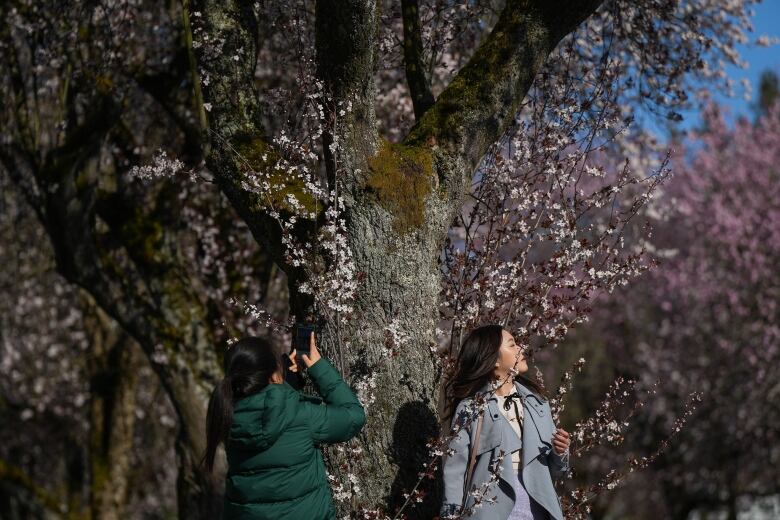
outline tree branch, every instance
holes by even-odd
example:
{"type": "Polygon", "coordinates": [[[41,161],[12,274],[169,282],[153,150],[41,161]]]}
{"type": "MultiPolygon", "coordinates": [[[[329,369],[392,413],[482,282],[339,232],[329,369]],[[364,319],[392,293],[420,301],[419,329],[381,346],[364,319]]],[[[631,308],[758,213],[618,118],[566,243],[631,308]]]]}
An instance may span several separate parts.
{"type": "MultiPolygon", "coordinates": [[[[326,94],[331,100],[325,106],[326,119],[330,125],[323,134],[323,145],[328,181],[331,188],[335,186],[336,177],[334,157],[330,148],[334,140],[338,141],[341,155],[339,159],[344,168],[343,172],[348,174],[358,170],[366,171],[366,160],[375,153],[377,140],[374,103],[375,99],[376,39],[378,24],[377,2],[373,0],[317,0],[315,14],[315,28],[318,76],[323,81],[326,94]]],[[[339,179],[346,187],[359,180],[342,175],[339,179]]]]}
{"type": "MultiPolygon", "coordinates": [[[[201,39],[198,57],[201,77],[209,79],[203,83],[203,99],[213,107],[209,113],[209,137],[212,143],[206,161],[219,186],[239,215],[247,224],[255,240],[269,252],[277,264],[289,274],[294,270],[285,259],[280,224],[268,214],[271,208],[283,215],[287,208],[285,197],[286,193],[304,194],[303,205],[314,211],[314,201],[305,197],[307,192],[298,179],[291,178],[286,172],[273,173],[273,168],[280,156],[270,143],[261,125],[259,95],[256,88],[254,75],[258,43],[258,23],[251,3],[234,0],[192,0],[192,9],[201,12],[199,32],[201,39]],[[277,189],[270,200],[268,194],[257,194],[243,186],[256,172],[272,172],[277,189]]],[[[299,216],[295,231],[305,237],[314,228],[314,222],[299,216]]],[[[326,205],[319,201],[318,210],[326,205]]],[[[187,8],[187,2],[183,2],[183,8],[187,8]]]]}
{"type": "MultiPolygon", "coordinates": [[[[468,173],[457,171],[461,175],[471,175],[488,149],[507,129],[512,122],[520,104],[549,54],[565,36],[573,30],[602,4],[604,0],[509,0],[501,14],[495,27],[433,105],[411,130],[404,142],[409,145],[433,144],[449,155],[463,160],[468,173]]],[[[442,182],[446,182],[449,174],[445,172],[442,182]]]]}
{"type": "Polygon", "coordinates": [[[423,60],[423,48],[419,16],[418,0],[402,0],[403,39],[405,69],[407,82],[412,100],[416,119],[419,120],[434,102],[434,97],[431,91],[429,80],[426,75],[423,60]]]}

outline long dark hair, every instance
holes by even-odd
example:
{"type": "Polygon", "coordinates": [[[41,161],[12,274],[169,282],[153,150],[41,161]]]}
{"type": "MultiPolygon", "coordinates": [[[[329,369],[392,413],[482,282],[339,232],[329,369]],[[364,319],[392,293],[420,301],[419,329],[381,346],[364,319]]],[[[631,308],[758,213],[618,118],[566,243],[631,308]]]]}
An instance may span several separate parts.
{"type": "MultiPolygon", "coordinates": [[[[445,395],[444,424],[449,425],[458,402],[465,398],[474,397],[481,388],[494,378],[495,365],[499,356],[499,350],[503,339],[502,334],[504,329],[501,325],[493,324],[487,324],[472,330],[463,342],[459,351],[453,376],[445,385],[445,395]]],[[[514,380],[519,382],[544,399],[548,399],[544,389],[536,382],[520,374],[516,374],[514,380]]]]}
{"type": "Polygon", "coordinates": [[[205,462],[207,470],[212,473],[217,448],[220,442],[225,442],[233,420],[233,408],[235,401],[258,392],[267,386],[271,377],[280,367],[280,359],[270,342],[260,337],[245,337],[228,347],[224,356],[225,377],[213,390],[209,401],[206,422],[207,446],[200,464],[205,462]]]}

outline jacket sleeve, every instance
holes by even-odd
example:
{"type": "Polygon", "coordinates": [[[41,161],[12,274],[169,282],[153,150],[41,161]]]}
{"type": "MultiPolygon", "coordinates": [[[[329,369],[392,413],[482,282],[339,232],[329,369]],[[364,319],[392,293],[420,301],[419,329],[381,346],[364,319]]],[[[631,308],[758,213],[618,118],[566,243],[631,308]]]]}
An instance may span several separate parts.
{"type": "Polygon", "coordinates": [[[553,479],[555,479],[563,476],[570,470],[569,461],[570,450],[568,449],[561,455],[557,454],[554,448],[551,448],[548,456],[550,472],[553,479]]]}
{"type": "MultiPolygon", "coordinates": [[[[549,465],[551,476],[554,480],[565,475],[569,470],[569,461],[570,449],[566,450],[562,456],[556,453],[554,446],[551,445],[548,456],[549,465]]],[[[552,420],[551,415],[548,415],[552,424],[552,430],[554,431],[556,427],[552,420]]]]}
{"type": "MultiPolygon", "coordinates": [[[[547,457],[551,476],[554,480],[565,475],[570,470],[569,459],[570,451],[568,448],[562,456],[556,453],[551,439],[550,443],[550,448],[547,457]]],[[[545,409],[547,413],[547,417],[551,426],[551,431],[555,431],[557,427],[552,419],[552,413],[548,402],[545,402],[545,409]]]]}
{"type": "Polygon", "coordinates": [[[365,423],[365,411],[357,398],[335,368],[325,358],[321,358],[308,369],[308,373],[316,386],[325,403],[320,405],[309,402],[304,403],[308,414],[308,420],[312,438],[316,442],[332,443],[346,441],[357,435],[365,423]]]}
{"type": "Polygon", "coordinates": [[[469,428],[461,427],[467,418],[464,403],[461,402],[453,415],[452,428],[459,427],[459,432],[448,443],[450,454],[444,454],[442,459],[443,469],[444,497],[439,516],[444,519],[459,512],[463,499],[463,489],[468,463],[470,441],[469,428]]]}

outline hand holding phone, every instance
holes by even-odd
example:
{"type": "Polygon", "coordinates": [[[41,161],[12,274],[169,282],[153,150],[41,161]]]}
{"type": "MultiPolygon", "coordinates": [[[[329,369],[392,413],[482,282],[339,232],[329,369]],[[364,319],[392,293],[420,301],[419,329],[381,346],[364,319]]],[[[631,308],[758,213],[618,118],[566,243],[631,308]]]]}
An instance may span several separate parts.
{"type": "Polygon", "coordinates": [[[315,330],[315,325],[310,323],[299,323],[295,326],[293,350],[293,355],[303,361],[307,368],[315,363],[321,357],[316,347],[315,330]]]}

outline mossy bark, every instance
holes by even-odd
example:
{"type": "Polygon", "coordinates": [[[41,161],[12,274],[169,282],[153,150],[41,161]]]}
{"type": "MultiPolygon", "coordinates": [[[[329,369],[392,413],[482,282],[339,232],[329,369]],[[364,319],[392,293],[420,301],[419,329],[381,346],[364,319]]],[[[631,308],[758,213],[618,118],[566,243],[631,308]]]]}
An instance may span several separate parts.
{"type": "Polygon", "coordinates": [[[418,229],[423,226],[425,219],[425,201],[438,185],[438,179],[434,174],[431,153],[427,146],[409,147],[383,141],[377,154],[368,160],[371,173],[367,180],[367,187],[376,193],[380,204],[393,215],[393,229],[401,235],[411,229],[418,229]]]}
{"type": "Polygon", "coordinates": [[[461,69],[433,105],[416,124],[404,141],[408,145],[429,143],[440,149],[442,160],[457,158],[463,161],[465,171],[461,174],[471,175],[484,155],[510,125],[519,106],[549,54],[561,40],[602,4],[604,0],[508,0],[494,28],[478,47],[467,64],[461,69]]]}
{"type": "MultiPolygon", "coordinates": [[[[434,159],[426,143],[414,146],[396,145],[379,139],[374,111],[376,55],[377,2],[369,1],[340,2],[324,0],[317,2],[317,63],[327,92],[334,96],[334,103],[352,101],[352,111],[334,119],[336,123],[324,137],[324,147],[338,141],[337,157],[326,156],[326,162],[338,158],[338,176],[328,162],[329,183],[344,197],[348,243],[362,281],[357,292],[352,319],[338,327],[331,322],[322,337],[326,354],[342,360],[348,381],[354,383],[372,373],[376,375],[375,401],[368,408],[367,423],[359,437],[365,454],[356,458],[329,448],[330,471],[343,477],[352,472],[358,479],[360,490],[349,504],[340,504],[341,513],[348,514],[362,508],[392,510],[400,504],[403,491],[411,488],[424,459],[425,442],[436,433],[435,405],[437,366],[432,351],[440,277],[437,260],[449,221],[447,204],[439,195],[434,159]],[[387,326],[395,320],[409,336],[409,341],[392,352],[387,347],[387,326]]],[[[436,493],[417,512],[427,519],[432,516],[436,493]]]]}
{"type": "MultiPolygon", "coordinates": [[[[162,215],[142,214],[112,197],[112,214],[101,213],[112,228],[113,239],[129,246],[126,251],[138,271],[137,280],[143,288],[140,295],[133,295],[137,307],[121,306],[114,301],[103,301],[102,306],[140,342],[176,411],[180,426],[176,441],[178,473],[177,496],[180,518],[205,518],[218,516],[221,512],[222,485],[198,465],[205,448],[206,407],[211,390],[221,376],[222,370],[218,362],[217,349],[207,316],[208,310],[188,282],[186,273],[181,271],[177,242],[171,230],[157,220],[162,215]],[[134,243],[145,247],[133,247],[134,243]]],[[[173,195],[161,193],[160,201],[174,199],[173,195]]],[[[217,479],[225,469],[217,466],[217,479]]],[[[101,248],[101,258],[108,254],[101,248]]]]}

